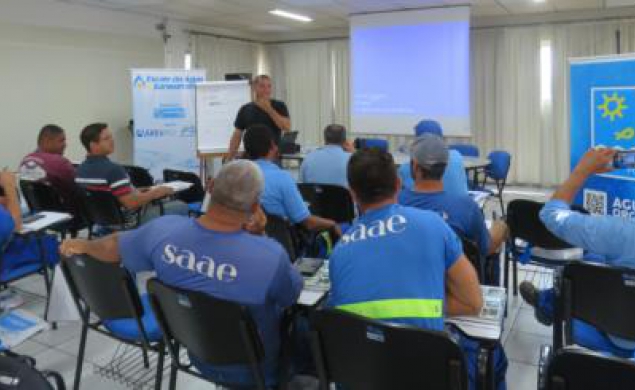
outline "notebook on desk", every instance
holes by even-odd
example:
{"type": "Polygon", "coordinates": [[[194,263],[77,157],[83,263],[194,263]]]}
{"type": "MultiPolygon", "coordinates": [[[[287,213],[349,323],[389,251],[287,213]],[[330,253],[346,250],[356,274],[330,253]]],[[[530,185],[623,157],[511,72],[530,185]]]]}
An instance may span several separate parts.
{"type": "Polygon", "coordinates": [[[160,184],[162,186],[171,188],[174,192],[177,192],[184,191],[190,188],[193,184],[194,183],[184,181],[180,181],[176,180],[178,181],[173,181],[167,182],[160,184]]]}
{"type": "Polygon", "coordinates": [[[42,230],[59,223],[71,220],[72,216],[66,213],[45,211],[36,214],[31,218],[29,218],[30,222],[24,222],[22,228],[19,233],[25,233],[36,232],[42,230]]]}
{"type": "Polygon", "coordinates": [[[478,316],[455,316],[446,318],[446,323],[450,323],[455,325],[469,336],[485,339],[495,340],[500,339],[502,332],[502,326],[506,302],[506,288],[489,286],[481,286],[483,301],[483,306],[478,316]]]}
{"type": "Polygon", "coordinates": [[[477,316],[454,316],[449,318],[453,319],[457,319],[473,321],[500,322],[504,315],[506,300],[506,293],[505,288],[489,286],[481,286],[483,301],[483,306],[479,315],[477,316]]]}

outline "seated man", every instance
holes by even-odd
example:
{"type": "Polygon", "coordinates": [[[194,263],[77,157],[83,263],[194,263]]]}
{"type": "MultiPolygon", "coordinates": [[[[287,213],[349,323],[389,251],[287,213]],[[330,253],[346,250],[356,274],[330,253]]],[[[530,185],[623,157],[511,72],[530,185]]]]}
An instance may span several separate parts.
{"type": "MultiPolygon", "coordinates": [[[[303,285],[302,277],[292,266],[284,249],[274,240],[247,233],[243,227],[259,209],[258,199],[263,188],[263,178],[257,166],[251,162],[242,160],[229,163],[222,168],[214,183],[207,213],[196,220],[180,216],[165,216],[156,219],[136,230],[111,235],[95,241],[77,240],[66,240],[62,246],[62,253],[68,255],[85,253],[107,262],[121,262],[130,272],[156,271],[158,279],[172,286],[206,293],[212,296],[248,305],[258,328],[265,350],[264,368],[267,386],[272,387],[276,384],[278,359],[280,348],[280,323],[284,309],[296,302],[303,285]]],[[[191,355],[192,361],[201,372],[212,379],[240,385],[253,385],[252,374],[247,366],[210,366],[191,355]]],[[[247,228],[262,231],[265,223],[261,220],[247,228]]]]}
{"type": "Polygon", "coordinates": [[[40,131],[37,141],[37,150],[25,156],[21,163],[20,170],[20,178],[24,180],[38,181],[43,180],[47,182],[53,187],[58,190],[61,196],[70,203],[75,199],[75,169],[70,161],[63,156],[66,146],[66,139],[64,130],[56,125],[46,125],[40,131]]]}
{"type": "Polygon", "coordinates": [[[299,181],[303,183],[329,184],[336,185],[347,188],[346,169],[352,150],[352,145],[346,140],[346,130],[342,125],[331,124],[324,129],[324,137],[325,145],[307,155],[300,167],[299,181]]]}
{"type": "Polygon", "coordinates": [[[278,149],[272,132],[264,125],[255,125],[247,129],[243,140],[246,156],[255,162],[261,170],[264,178],[264,190],[260,198],[260,202],[264,210],[268,213],[285,218],[295,224],[300,224],[309,230],[316,231],[332,230],[339,236],[339,229],[335,221],[315,216],[311,214],[300,193],[295,182],[289,173],[282,169],[273,162],[277,161],[278,149]]]}
{"type": "MultiPolygon", "coordinates": [[[[95,123],[85,127],[80,134],[81,141],[88,153],[86,159],[77,169],[76,183],[87,190],[111,192],[126,210],[135,210],[149,204],[155,200],[161,199],[174,193],[171,188],[164,186],[158,186],[142,191],[135,189],[132,185],[125,169],[112,161],[107,157],[114,152],[114,141],[112,133],[106,123],[95,123]]],[[[187,205],[177,200],[164,204],[165,214],[187,215],[187,205]]],[[[145,222],[159,215],[159,207],[151,207],[142,217],[145,222]]]]}
{"type": "MultiPolygon", "coordinates": [[[[401,183],[397,175],[392,157],[387,153],[374,149],[357,151],[350,159],[347,175],[353,197],[360,209],[361,214],[335,247],[330,259],[331,290],[328,305],[375,319],[415,326],[428,329],[444,330],[444,315],[478,315],[483,304],[481,291],[475,270],[462,252],[460,240],[438,214],[396,204],[397,196],[401,183]]],[[[466,352],[471,384],[474,385],[477,365],[476,343],[461,336],[460,343],[466,352]]],[[[504,388],[504,373],[506,362],[501,348],[498,353],[497,380],[500,388],[504,388]]]]}
{"type": "MultiPolygon", "coordinates": [[[[22,227],[22,220],[15,175],[3,169],[0,173],[0,218],[0,281],[4,282],[33,272],[38,269],[42,263],[40,247],[33,236],[17,236],[13,234],[20,231],[22,227]]],[[[50,235],[46,235],[41,238],[43,246],[45,261],[49,266],[53,266],[59,261],[57,237],[50,235]]],[[[0,309],[6,309],[20,305],[23,300],[17,295],[3,293],[0,297],[0,309]]]]}
{"type": "MultiPolygon", "coordinates": [[[[468,194],[467,179],[461,154],[454,150],[450,150],[448,162],[443,178],[444,187],[446,192],[456,194],[468,194]]],[[[438,122],[431,120],[423,120],[416,125],[414,129],[416,138],[427,133],[443,137],[443,130],[438,122]]],[[[414,177],[412,173],[410,163],[403,163],[399,169],[399,175],[402,181],[404,188],[411,189],[414,184],[414,177]]]]}
{"type": "MultiPolygon", "coordinates": [[[[453,193],[445,190],[442,178],[446,169],[449,157],[448,148],[440,137],[429,133],[422,135],[416,139],[411,147],[411,163],[415,181],[413,189],[402,189],[399,198],[399,203],[405,206],[410,206],[439,213],[450,226],[462,236],[476,243],[484,258],[489,255],[498,253],[506,238],[508,229],[505,223],[499,220],[493,223],[491,230],[488,232],[481,209],[469,195],[453,193]]],[[[497,266],[493,266],[493,280],[498,280],[497,266]]],[[[497,262],[498,258],[492,259],[497,262]]]]}
{"type": "MultiPolygon", "coordinates": [[[[610,149],[590,149],[580,160],[569,177],[556,191],[549,202],[545,204],[540,214],[541,220],[551,232],[563,240],[588,252],[589,259],[596,262],[600,261],[608,264],[622,267],[635,268],[635,223],[632,219],[614,216],[605,216],[587,215],[571,210],[570,206],[576,194],[589,176],[610,171],[615,151],[610,149]]],[[[601,333],[593,327],[581,321],[574,321],[573,338],[576,344],[599,351],[608,352],[621,357],[632,357],[635,350],[635,340],[626,340],[601,333]]],[[[535,308],[536,319],[545,325],[551,325],[553,321],[553,308],[554,298],[553,289],[539,290],[529,281],[523,281],[520,286],[520,294],[526,302],[535,308]]]]}

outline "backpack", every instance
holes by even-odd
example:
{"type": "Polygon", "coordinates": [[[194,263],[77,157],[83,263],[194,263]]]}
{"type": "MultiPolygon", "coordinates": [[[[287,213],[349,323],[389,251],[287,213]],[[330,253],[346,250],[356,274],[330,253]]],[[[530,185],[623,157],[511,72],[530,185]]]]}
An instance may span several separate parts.
{"type": "Polygon", "coordinates": [[[0,353],[0,390],[65,390],[64,382],[59,373],[51,371],[40,371],[35,368],[36,361],[31,357],[19,355],[9,351],[4,351],[0,353]]]}

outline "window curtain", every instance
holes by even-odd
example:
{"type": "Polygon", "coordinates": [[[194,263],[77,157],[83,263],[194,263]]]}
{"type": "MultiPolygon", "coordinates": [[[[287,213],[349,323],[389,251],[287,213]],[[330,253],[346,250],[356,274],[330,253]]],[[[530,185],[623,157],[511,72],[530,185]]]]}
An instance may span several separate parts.
{"type": "MultiPolygon", "coordinates": [[[[512,183],[551,186],[563,182],[569,171],[569,58],[616,54],[616,31],[620,31],[622,52],[635,52],[635,20],[616,21],[552,24],[548,25],[473,29],[471,39],[471,68],[472,140],[448,140],[448,142],[472,142],[478,145],[484,155],[499,148],[512,154],[512,165],[508,181],[512,183]],[[542,40],[551,43],[553,64],[551,102],[541,103],[540,78],[540,49],[542,40]]],[[[300,131],[300,142],[307,146],[322,145],[322,130],[328,123],[339,123],[349,126],[350,94],[349,43],[347,39],[262,45],[204,36],[195,36],[195,65],[208,69],[209,80],[223,79],[225,73],[243,72],[266,73],[272,76],[275,97],[285,101],[289,107],[293,129],[300,131]]],[[[389,136],[388,140],[393,151],[409,143],[412,136],[389,136]]]]}
{"type": "Polygon", "coordinates": [[[193,38],[194,47],[195,67],[207,70],[207,80],[212,81],[218,81],[223,80],[226,73],[250,73],[255,76],[262,66],[262,45],[260,44],[202,35],[195,35],[193,38]]]}
{"type": "Polygon", "coordinates": [[[513,183],[552,186],[561,183],[568,175],[570,169],[569,116],[569,58],[616,54],[616,31],[621,31],[623,51],[635,51],[635,22],[631,21],[553,24],[528,27],[511,27],[474,30],[472,34],[472,113],[473,139],[482,151],[502,149],[512,153],[512,166],[508,180],[513,183]],[[542,105],[540,91],[540,41],[548,41],[552,49],[552,66],[551,101],[542,105]]]}

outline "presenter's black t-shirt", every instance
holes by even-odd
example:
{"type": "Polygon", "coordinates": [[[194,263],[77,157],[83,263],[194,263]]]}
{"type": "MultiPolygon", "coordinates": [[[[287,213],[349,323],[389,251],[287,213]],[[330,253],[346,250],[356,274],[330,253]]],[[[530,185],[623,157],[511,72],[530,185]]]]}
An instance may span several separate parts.
{"type": "MultiPolygon", "coordinates": [[[[251,102],[242,106],[239,111],[235,120],[234,126],[241,131],[243,131],[253,125],[259,124],[266,125],[272,129],[277,144],[279,144],[282,130],[279,128],[270,116],[253,102],[251,102]]],[[[289,117],[288,109],[284,102],[272,99],[271,100],[271,104],[274,110],[279,114],[285,117],[289,117]]]]}

